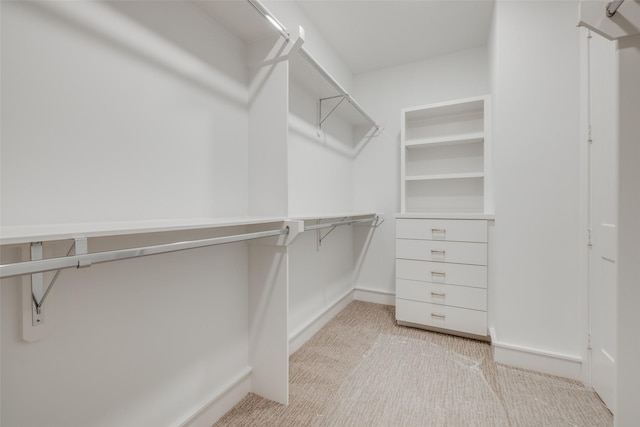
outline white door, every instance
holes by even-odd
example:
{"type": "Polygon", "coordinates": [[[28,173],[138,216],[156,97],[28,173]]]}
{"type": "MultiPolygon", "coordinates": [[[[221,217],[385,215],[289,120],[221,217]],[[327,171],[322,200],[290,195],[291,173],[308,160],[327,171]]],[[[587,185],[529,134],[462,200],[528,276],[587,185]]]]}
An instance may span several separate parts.
{"type": "Polygon", "coordinates": [[[591,248],[590,253],[590,299],[591,353],[591,376],[592,386],[609,408],[613,412],[615,377],[616,346],[617,230],[617,174],[618,170],[616,122],[617,121],[616,100],[617,86],[615,44],[594,34],[591,40],[591,105],[592,143],[590,147],[591,166],[590,171],[591,192],[590,207],[591,248]]]}

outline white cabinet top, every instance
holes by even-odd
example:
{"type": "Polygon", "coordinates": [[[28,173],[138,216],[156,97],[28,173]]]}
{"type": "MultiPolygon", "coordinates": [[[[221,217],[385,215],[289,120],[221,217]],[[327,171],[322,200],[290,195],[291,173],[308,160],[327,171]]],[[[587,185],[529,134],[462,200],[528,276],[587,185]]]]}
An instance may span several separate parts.
{"type": "Polygon", "coordinates": [[[479,213],[451,213],[447,212],[427,213],[419,212],[421,213],[397,213],[394,218],[401,219],[468,219],[491,220],[495,220],[495,214],[479,213]]]}

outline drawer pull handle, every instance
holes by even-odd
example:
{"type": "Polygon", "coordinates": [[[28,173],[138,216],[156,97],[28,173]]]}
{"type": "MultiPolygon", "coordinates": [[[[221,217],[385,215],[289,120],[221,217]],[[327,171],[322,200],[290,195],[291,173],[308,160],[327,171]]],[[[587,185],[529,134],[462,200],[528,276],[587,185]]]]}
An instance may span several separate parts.
{"type": "Polygon", "coordinates": [[[434,254],[445,255],[445,250],[431,250],[431,254],[434,254]]]}
{"type": "Polygon", "coordinates": [[[442,233],[442,234],[446,233],[446,229],[438,228],[433,228],[431,229],[432,233],[442,233]]]}
{"type": "Polygon", "coordinates": [[[431,271],[431,275],[433,275],[444,276],[442,277],[446,276],[446,273],[444,272],[434,271],[431,271]]]}
{"type": "Polygon", "coordinates": [[[431,313],[431,317],[434,318],[435,318],[439,319],[444,320],[446,316],[441,314],[431,313]]]}
{"type": "Polygon", "coordinates": [[[431,296],[434,297],[440,297],[444,298],[445,297],[445,293],[433,292],[431,292],[431,296]]]}

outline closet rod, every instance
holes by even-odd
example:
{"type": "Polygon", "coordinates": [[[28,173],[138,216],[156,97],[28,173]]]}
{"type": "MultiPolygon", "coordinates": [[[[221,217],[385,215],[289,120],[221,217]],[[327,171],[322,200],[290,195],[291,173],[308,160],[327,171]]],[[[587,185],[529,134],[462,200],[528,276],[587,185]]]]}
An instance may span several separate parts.
{"type": "Polygon", "coordinates": [[[305,231],[321,229],[353,224],[365,222],[371,222],[378,219],[378,216],[373,216],[373,217],[351,220],[340,221],[336,222],[321,224],[309,225],[305,225],[304,230],[305,231]]]}
{"type": "Polygon", "coordinates": [[[76,255],[65,257],[29,261],[0,265],[0,278],[4,278],[64,269],[73,268],[95,264],[173,252],[242,241],[289,234],[289,226],[281,229],[220,237],[179,242],[150,246],[76,255]]]}
{"type": "MultiPolygon", "coordinates": [[[[301,55],[341,94],[367,121],[369,121],[376,130],[374,133],[379,132],[381,128],[379,124],[369,115],[333,77],[329,72],[310,55],[303,46],[298,49],[298,51],[301,55]]],[[[267,8],[262,5],[259,0],[247,0],[252,6],[270,22],[275,26],[288,43],[290,36],[288,31],[267,8]]]]}
{"type": "Polygon", "coordinates": [[[283,24],[282,25],[269,10],[257,0],[247,0],[251,5],[271,23],[280,33],[284,37],[287,42],[290,40],[290,34],[286,29],[283,24]]]}

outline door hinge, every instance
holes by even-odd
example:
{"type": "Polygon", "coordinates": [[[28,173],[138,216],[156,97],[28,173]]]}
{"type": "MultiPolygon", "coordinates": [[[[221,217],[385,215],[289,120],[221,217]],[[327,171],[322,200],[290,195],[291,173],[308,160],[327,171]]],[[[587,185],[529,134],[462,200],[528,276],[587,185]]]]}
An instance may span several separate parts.
{"type": "Polygon", "coordinates": [[[588,240],[587,245],[588,247],[592,247],[592,235],[591,230],[589,227],[587,230],[587,238],[588,240]]]}
{"type": "Polygon", "coordinates": [[[591,332],[587,332],[587,349],[590,350],[592,349],[591,342],[591,332]]]}

